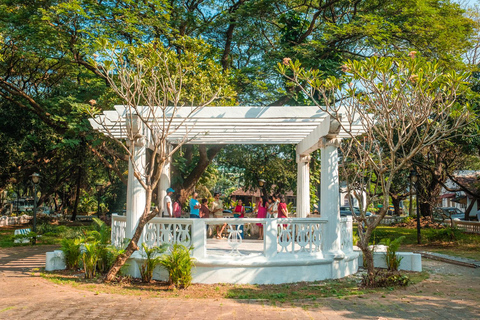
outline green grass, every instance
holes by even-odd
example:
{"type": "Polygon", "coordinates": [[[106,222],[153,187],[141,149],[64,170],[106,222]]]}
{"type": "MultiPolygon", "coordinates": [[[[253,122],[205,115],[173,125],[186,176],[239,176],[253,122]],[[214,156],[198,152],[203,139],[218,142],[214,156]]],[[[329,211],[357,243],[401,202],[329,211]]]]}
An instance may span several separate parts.
{"type": "MultiPolygon", "coordinates": [[[[318,303],[323,298],[333,297],[347,300],[352,296],[364,297],[367,293],[375,293],[386,294],[396,289],[392,287],[370,289],[360,288],[357,281],[351,277],[343,279],[273,285],[244,285],[222,284],[211,285],[193,284],[185,290],[169,289],[168,284],[160,282],[145,284],[138,282],[104,283],[98,279],[87,280],[82,277],[78,277],[78,272],[72,272],[65,271],[54,273],[40,273],[42,277],[58,285],[68,285],[75,288],[92,292],[138,296],[169,298],[200,299],[207,298],[213,299],[222,298],[240,300],[262,300],[272,305],[306,300],[318,303]]],[[[405,273],[411,280],[412,285],[428,278],[428,272],[417,273],[409,272],[405,273]]]]}
{"type": "Polygon", "coordinates": [[[402,236],[406,236],[402,244],[414,244],[417,242],[417,238],[416,229],[401,228],[388,226],[378,226],[373,232],[370,240],[372,244],[376,244],[380,243],[382,239],[389,239],[393,240],[402,236]]]}
{"type": "MultiPolygon", "coordinates": [[[[92,228],[88,225],[84,226],[74,226],[43,224],[37,225],[37,234],[42,236],[37,238],[37,245],[58,245],[63,238],[73,238],[77,237],[81,235],[83,230],[89,230],[92,228]]],[[[20,246],[28,246],[31,244],[14,243],[13,237],[14,235],[14,228],[0,228],[0,248],[6,248],[20,246]]],[[[19,226],[15,228],[19,228],[31,228],[31,226],[19,226]]]]}
{"type": "Polygon", "coordinates": [[[10,229],[0,229],[0,248],[4,248],[11,247],[14,245],[12,238],[14,233],[14,230],[10,229]]]}
{"type": "Polygon", "coordinates": [[[1,310],[0,311],[1,312],[5,312],[14,308],[16,307],[12,306],[11,307],[7,307],[1,310]]]}
{"type": "MultiPolygon", "coordinates": [[[[461,233],[457,239],[450,241],[429,241],[427,238],[427,234],[438,231],[431,229],[421,229],[422,239],[422,245],[417,245],[417,229],[412,229],[388,226],[378,226],[374,231],[369,242],[372,244],[376,244],[380,243],[382,239],[389,239],[393,240],[401,236],[406,236],[399,251],[428,251],[472,259],[476,260],[480,260],[480,234],[461,233]]],[[[356,227],[354,227],[354,234],[358,233],[356,227]]]]}

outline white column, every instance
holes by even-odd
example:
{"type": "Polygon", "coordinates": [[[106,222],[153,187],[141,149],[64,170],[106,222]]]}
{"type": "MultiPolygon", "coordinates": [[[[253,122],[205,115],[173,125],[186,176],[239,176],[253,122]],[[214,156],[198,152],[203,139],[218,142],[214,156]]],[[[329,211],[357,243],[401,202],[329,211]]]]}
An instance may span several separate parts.
{"type": "Polygon", "coordinates": [[[344,256],[340,249],[341,238],[340,240],[341,232],[339,202],[339,186],[338,163],[338,150],[337,152],[338,139],[333,139],[329,140],[323,137],[323,142],[321,148],[321,210],[320,208],[321,217],[328,219],[328,221],[325,226],[324,243],[324,249],[326,254],[333,255],[334,258],[341,258],[344,256]]]}
{"type": "Polygon", "coordinates": [[[197,259],[203,259],[206,255],[206,235],[207,237],[205,219],[192,219],[192,245],[193,247],[192,256],[197,259]]]}
{"type": "MultiPolygon", "coordinates": [[[[166,195],[166,191],[171,185],[171,159],[164,164],[162,171],[158,187],[158,195],[159,213],[161,217],[163,212],[164,206],[164,199],[166,195]]],[[[167,152],[170,152],[170,146],[167,146],[167,152]]]]}
{"type": "Polygon", "coordinates": [[[146,191],[134,175],[134,168],[139,171],[142,176],[146,163],[146,146],[143,139],[139,139],[135,144],[130,146],[130,149],[133,154],[133,163],[131,159],[129,160],[128,171],[127,200],[126,201],[127,205],[126,210],[126,237],[130,239],[132,238],[140,216],[142,215],[146,205],[146,191]]]}
{"type": "Polygon", "coordinates": [[[310,172],[309,164],[311,156],[310,155],[304,156],[297,154],[297,195],[296,218],[306,218],[310,211],[310,178],[309,180],[310,172]]]}

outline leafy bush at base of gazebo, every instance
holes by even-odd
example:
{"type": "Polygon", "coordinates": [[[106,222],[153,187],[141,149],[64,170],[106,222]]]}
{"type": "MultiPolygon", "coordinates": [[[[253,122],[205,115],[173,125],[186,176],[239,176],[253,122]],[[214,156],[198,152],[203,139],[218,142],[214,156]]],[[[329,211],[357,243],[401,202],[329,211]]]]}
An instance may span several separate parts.
{"type": "Polygon", "coordinates": [[[78,266],[81,258],[80,243],[79,239],[74,239],[64,238],[61,242],[61,249],[63,252],[65,259],[66,268],[69,269],[76,269],[78,266]]]}
{"type": "Polygon", "coordinates": [[[160,261],[161,265],[166,268],[169,273],[169,282],[174,285],[178,288],[187,288],[191,284],[192,278],[192,269],[194,266],[194,261],[195,259],[190,256],[190,252],[192,251],[193,247],[188,248],[183,245],[179,244],[174,244],[170,253],[163,255],[160,261]]]}
{"type": "Polygon", "coordinates": [[[85,272],[85,278],[87,279],[91,279],[96,276],[97,263],[99,259],[99,248],[97,243],[86,243],[84,246],[84,251],[82,255],[82,259],[83,265],[85,272]]]}
{"type": "Polygon", "coordinates": [[[160,265],[162,257],[157,254],[164,253],[169,245],[163,245],[159,247],[155,247],[149,248],[142,242],[142,249],[143,247],[142,255],[145,259],[143,263],[139,266],[142,282],[148,283],[152,280],[154,268],[160,265]]]}

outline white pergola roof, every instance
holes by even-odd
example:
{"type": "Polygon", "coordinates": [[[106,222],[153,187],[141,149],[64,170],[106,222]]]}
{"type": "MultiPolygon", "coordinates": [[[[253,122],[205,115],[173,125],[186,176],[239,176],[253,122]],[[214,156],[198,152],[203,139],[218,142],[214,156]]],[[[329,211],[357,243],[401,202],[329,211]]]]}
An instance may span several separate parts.
{"type": "MultiPolygon", "coordinates": [[[[312,145],[318,143],[319,138],[329,135],[330,129],[330,116],[319,108],[315,106],[302,106],[288,107],[282,106],[260,107],[237,106],[233,107],[205,107],[196,110],[192,107],[184,107],[180,109],[172,116],[173,108],[167,108],[167,118],[172,118],[172,124],[167,140],[174,145],[186,137],[188,144],[297,144],[300,150],[310,149],[312,145]]],[[[126,126],[127,116],[130,112],[130,108],[116,105],[115,110],[105,111],[89,121],[94,129],[119,139],[125,139],[127,135],[126,126]]],[[[163,115],[160,108],[153,109],[144,107],[144,118],[161,132],[163,115]]],[[[358,133],[362,132],[362,126],[355,126],[350,129],[358,133]]],[[[339,131],[337,137],[341,138],[349,136],[346,132],[339,131]]]]}

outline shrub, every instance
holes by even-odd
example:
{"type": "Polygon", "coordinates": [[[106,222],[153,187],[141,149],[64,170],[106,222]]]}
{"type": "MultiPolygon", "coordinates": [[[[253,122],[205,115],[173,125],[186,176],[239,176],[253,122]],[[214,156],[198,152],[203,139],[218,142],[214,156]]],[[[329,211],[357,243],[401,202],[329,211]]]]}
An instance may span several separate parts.
{"type": "Polygon", "coordinates": [[[81,254],[80,249],[80,241],[77,239],[73,239],[63,238],[61,241],[61,249],[63,252],[65,257],[65,261],[67,269],[76,269],[78,266],[80,259],[81,254]]]}
{"type": "Polygon", "coordinates": [[[57,227],[54,226],[48,223],[42,223],[44,224],[40,224],[37,228],[37,233],[41,235],[49,234],[53,234],[55,235],[59,232],[57,228],[57,227]]]}
{"type": "Polygon", "coordinates": [[[443,242],[448,242],[457,240],[462,239],[463,235],[462,231],[456,228],[446,227],[448,228],[442,229],[427,229],[425,233],[424,232],[426,239],[430,242],[440,241],[443,242]]]}
{"type": "MultiPolygon", "coordinates": [[[[97,265],[99,272],[104,273],[109,270],[111,262],[117,257],[113,257],[115,252],[112,248],[108,246],[110,239],[110,230],[108,226],[101,220],[97,218],[93,218],[94,224],[92,224],[93,230],[85,231],[84,234],[84,241],[87,243],[95,243],[96,247],[97,265]]],[[[115,253],[117,255],[120,253],[115,253]]]]}
{"type": "Polygon", "coordinates": [[[101,220],[97,218],[93,218],[93,222],[92,226],[93,230],[86,231],[85,234],[85,241],[88,242],[95,241],[101,244],[107,245],[110,241],[110,228],[101,220]]]}
{"type": "Polygon", "coordinates": [[[85,273],[85,278],[87,279],[91,279],[95,277],[96,273],[98,258],[99,258],[98,251],[98,243],[94,242],[90,243],[85,243],[84,246],[85,249],[82,255],[82,260],[85,273]]]}
{"type": "Polygon", "coordinates": [[[377,244],[381,242],[382,240],[387,239],[391,236],[389,232],[385,232],[384,230],[379,230],[375,229],[372,234],[373,244],[377,244]]]}
{"type": "Polygon", "coordinates": [[[161,265],[165,267],[169,273],[169,282],[179,288],[187,288],[191,284],[192,276],[192,269],[194,265],[194,258],[190,257],[190,252],[193,248],[192,247],[188,248],[180,244],[174,244],[172,249],[170,253],[162,256],[160,261],[161,265]]]}
{"type": "Polygon", "coordinates": [[[60,226],[59,229],[59,235],[61,238],[78,239],[82,238],[84,235],[81,228],[67,228],[64,226],[60,226]]]}
{"type": "Polygon", "coordinates": [[[105,263],[105,268],[100,272],[105,272],[109,270],[113,265],[115,261],[119,255],[124,253],[125,252],[125,248],[119,248],[110,245],[110,246],[107,247],[107,251],[105,263]]]}
{"type": "Polygon", "coordinates": [[[401,261],[404,257],[397,257],[397,255],[396,254],[402,241],[405,239],[405,236],[402,236],[392,241],[390,240],[392,239],[385,239],[381,242],[384,244],[388,247],[386,252],[385,257],[386,262],[388,271],[398,271],[399,266],[401,261]]]}
{"type": "Polygon", "coordinates": [[[400,222],[401,223],[410,223],[414,220],[416,219],[412,216],[406,216],[408,217],[404,217],[400,222]]]}
{"type": "Polygon", "coordinates": [[[148,283],[152,280],[154,268],[161,263],[161,257],[157,255],[164,252],[169,245],[163,245],[160,247],[156,247],[148,248],[143,242],[142,244],[143,250],[142,255],[146,260],[139,266],[142,282],[148,283]]]}
{"type": "Polygon", "coordinates": [[[374,278],[376,279],[372,282],[369,282],[367,273],[364,275],[362,281],[362,286],[367,287],[388,287],[403,286],[407,286],[411,281],[407,275],[403,275],[397,272],[393,272],[382,270],[378,270],[375,274],[374,278]]]}

